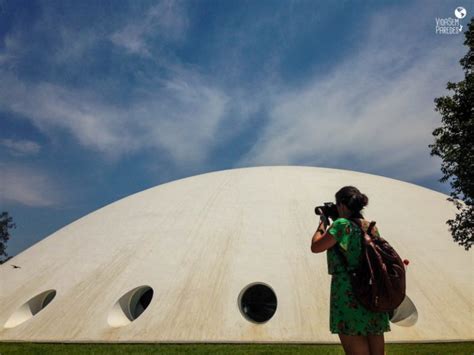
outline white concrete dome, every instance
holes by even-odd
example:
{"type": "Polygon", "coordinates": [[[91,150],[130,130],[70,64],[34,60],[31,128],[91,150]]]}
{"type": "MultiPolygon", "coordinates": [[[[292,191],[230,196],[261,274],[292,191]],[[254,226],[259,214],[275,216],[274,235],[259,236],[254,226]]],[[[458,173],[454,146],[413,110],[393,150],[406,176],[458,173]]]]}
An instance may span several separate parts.
{"type": "Polygon", "coordinates": [[[369,205],[365,211],[365,218],[376,221],[382,235],[388,239],[402,257],[411,260],[407,272],[407,294],[409,298],[393,319],[398,322],[386,336],[387,341],[428,341],[473,340],[474,279],[473,255],[454,243],[445,223],[456,211],[445,195],[414,185],[383,177],[341,170],[304,167],[261,167],[214,172],[172,182],[130,196],[94,212],[61,229],[0,266],[0,341],[163,342],[338,342],[338,337],[329,333],[329,282],[325,254],[313,254],[310,250],[310,241],[318,220],[314,213],[315,204],[334,200],[334,194],[342,186],[353,185],[369,196],[369,205]],[[263,300],[257,300],[262,291],[268,291],[263,300]]]}

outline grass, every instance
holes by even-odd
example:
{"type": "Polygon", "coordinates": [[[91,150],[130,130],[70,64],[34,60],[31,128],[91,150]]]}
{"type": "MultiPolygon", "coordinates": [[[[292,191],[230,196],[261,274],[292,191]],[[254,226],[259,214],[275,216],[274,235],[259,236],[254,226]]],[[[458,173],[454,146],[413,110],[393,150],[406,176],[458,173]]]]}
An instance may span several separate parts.
{"type": "MultiPolygon", "coordinates": [[[[230,354],[234,355],[253,354],[261,355],[268,354],[344,354],[341,345],[301,345],[279,344],[106,344],[40,343],[0,343],[0,355],[15,354],[93,354],[230,354]]],[[[474,342],[464,342],[460,343],[386,344],[386,354],[424,354],[428,355],[443,354],[459,354],[474,355],[474,342]]]]}

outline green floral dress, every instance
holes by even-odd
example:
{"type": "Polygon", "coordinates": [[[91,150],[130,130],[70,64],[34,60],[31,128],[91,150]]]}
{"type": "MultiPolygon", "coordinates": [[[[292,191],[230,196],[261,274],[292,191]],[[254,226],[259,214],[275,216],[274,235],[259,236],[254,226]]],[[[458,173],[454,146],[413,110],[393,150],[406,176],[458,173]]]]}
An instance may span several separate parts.
{"type": "Polygon", "coordinates": [[[344,218],[338,218],[329,228],[329,233],[336,239],[337,243],[335,246],[327,250],[328,273],[332,275],[331,285],[330,308],[330,332],[347,335],[379,335],[390,330],[388,313],[382,312],[372,312],[363,307],[357,300],[353,294],[349,276],[347,269],[354,269],[358,265],[361,252],[361,231],[354,223],[344,218]],[[341,253],[336,252],[335,248],[339,248],[347,261],[347,266],[341,258],[341,253]]]}

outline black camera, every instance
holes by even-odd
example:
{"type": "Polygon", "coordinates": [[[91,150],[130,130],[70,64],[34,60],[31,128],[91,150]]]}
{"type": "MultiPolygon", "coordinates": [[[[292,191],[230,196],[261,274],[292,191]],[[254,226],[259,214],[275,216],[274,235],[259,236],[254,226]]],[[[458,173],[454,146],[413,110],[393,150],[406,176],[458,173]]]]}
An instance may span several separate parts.
{"type": "Polygon", "coordinates": [[[337,208],[335,203],[330,202],[325,202],[323,206],[316,206],[315,211],[316,215],[322,215],[333,220],[335,220],[339,217],[337,208]]]}

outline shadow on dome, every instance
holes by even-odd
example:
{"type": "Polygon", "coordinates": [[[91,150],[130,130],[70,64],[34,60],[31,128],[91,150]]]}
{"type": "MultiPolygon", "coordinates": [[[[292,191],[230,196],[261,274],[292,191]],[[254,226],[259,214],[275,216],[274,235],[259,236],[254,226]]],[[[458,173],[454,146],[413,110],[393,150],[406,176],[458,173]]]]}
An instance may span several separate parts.
{"type": "Polygon", "coordinates": [[[409,327],[415,325],[418,319],[418,313],[416,308],[414,304],[411,299],[406,295],[399,307],[395,309],[391,315],[390,320],[392,323],[398,325],[396,326],[409,327]]]}
{"type": "Polygon", "coordinates": [[[35,296],[18,308],[8,319],[3,328],[13,328],[21,324],[30,319],[42,310],[55,298],[56,294],[56,290],[47,290],[35,296]]]}
{"type": "Polygon", "coordinates": [[[121,327],[129,324],[139,317],[149,305],[153,297],[153,289],[149,286],[139,286],[124,294],[114,305],[110,311],[108,317],[108,324],[113,327],[121,327]]]}

